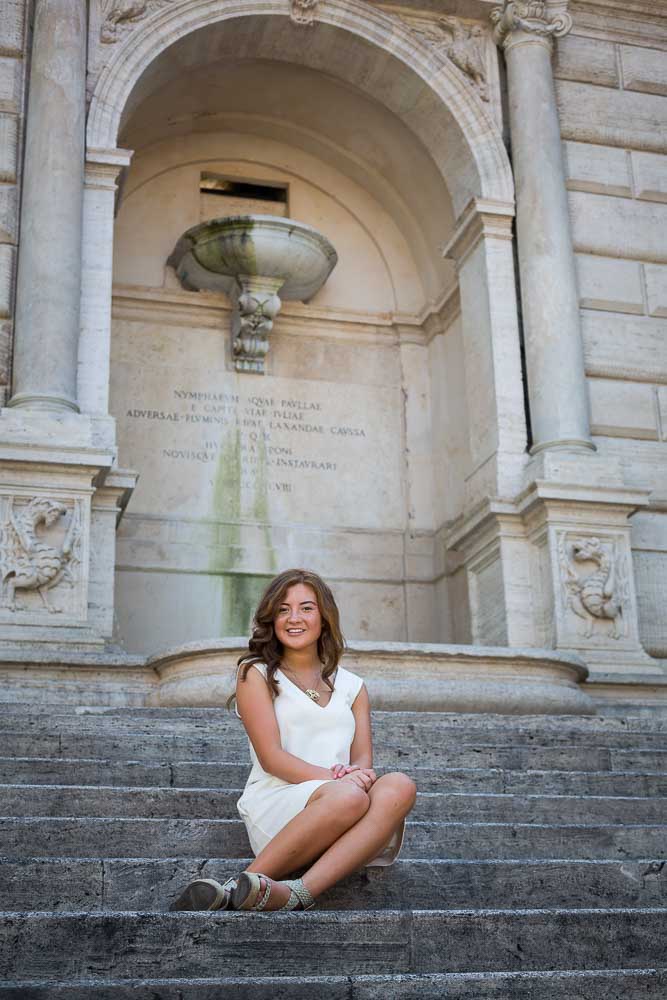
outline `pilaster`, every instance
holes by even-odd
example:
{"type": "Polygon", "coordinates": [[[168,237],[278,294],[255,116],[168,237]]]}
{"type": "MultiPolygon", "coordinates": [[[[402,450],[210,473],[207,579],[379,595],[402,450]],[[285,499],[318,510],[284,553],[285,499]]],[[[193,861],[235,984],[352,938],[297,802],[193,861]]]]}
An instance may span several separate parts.
{"type": "Polygon", "coordinates": [[[85,413],[106,415],[108,411],[113,267],[113,235],[115,203],[118,176],[130,163],[132,151],[121,149],[102,150],[88,149],[86,156],[83,216],[81,300],[80,308],[81,324],[78,352],[77,390],[80,409],[85,413]]]}
{"type": "Polygon", "coordinates": [[[470,410],[469,440],[472,468],[467,484],[467,501],[472,506],[488,495],[513,495],[519,490],[525,461],[526,433],[512,242],[513,238],[514,206],[508,203],[473,198],[459,219],[453,235],[443,249],[443,255],[455,261],[459,281],[467,395],[475,404],[470,410]]]}

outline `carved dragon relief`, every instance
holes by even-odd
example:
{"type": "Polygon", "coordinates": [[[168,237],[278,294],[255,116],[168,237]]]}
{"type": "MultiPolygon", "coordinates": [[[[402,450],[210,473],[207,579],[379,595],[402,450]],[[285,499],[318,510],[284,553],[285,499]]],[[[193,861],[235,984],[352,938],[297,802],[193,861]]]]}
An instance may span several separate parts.
{"type": "Polygon", "coordinates": [[[120,40],[125,27],[141,20],[154,10],[173,1],[171,0],[100,0],[101,6],[102,21],[100,29],[100,42],[107,44],[112,44],[120,40]]]}
{"type": "Polygon", "coordinates": [[[488,33],[479,25],[466,23],[454,17],[444,16],[433,20],[404,16],[400,17],[413,32],[438,51],[446,55],[474,86],[483,102],[490,102],[487,62],[487,41],[488,33]]]}
{"type": "Polygon", "coordinates": [[[563,604],[585,623],[582,635],[587,639],[593,638],[595,624],[602,621],[611,622],[611,638],[618,639],[627,635],[626,613],[629,596],[629,583],[626,561],[618,550],[613,540],[604,541],[598,537],[569,536],[564,532],[559,536],[558,551],[563,599],[563,604]]]}
{"type": "Polygon", "coordinates": [[[74,588],[78,581],[81,558],[82,518],[81,501],[77,500],[70,507],[61,501],[42,496],[33,498],[26,503],[19,503],[20,498],[4,498],[2,504],[2,520],[0,524],[0,579],[1,589],[0,606],[11,611],[33,610],[32,607],[18,606],[17,591],[37,591],[47,612],[58,613],[63,608],[53,606],[47,594],[63,581],[74,588]],[[53,528],[70,515],[64,536],[59,543],[53,528]]]}

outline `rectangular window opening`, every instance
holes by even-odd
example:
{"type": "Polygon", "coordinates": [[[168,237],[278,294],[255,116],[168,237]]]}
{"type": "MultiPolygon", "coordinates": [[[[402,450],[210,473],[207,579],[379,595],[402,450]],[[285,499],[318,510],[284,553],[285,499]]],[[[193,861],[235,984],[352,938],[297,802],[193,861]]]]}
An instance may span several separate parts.
{"type": "Polygon", "coordinates": [[[203,171],[200,176],[200,220],[205,221],[218,217],[237,215],[272,215],[286,217],[288,213],[288,184],[266,183],[256,180],[231,178],[203,171]]]}

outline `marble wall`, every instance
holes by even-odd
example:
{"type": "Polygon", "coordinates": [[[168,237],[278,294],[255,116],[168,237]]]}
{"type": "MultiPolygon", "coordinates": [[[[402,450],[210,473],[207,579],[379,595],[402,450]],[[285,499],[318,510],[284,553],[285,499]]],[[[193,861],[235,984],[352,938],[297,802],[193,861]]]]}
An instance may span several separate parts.
{"type": "Polygon", "coordinates": [[[632,517],[632,545],[637,578],[641,636],[646,649],[656,656],[667,656],[667,625],[662,611],[667,577],[667,387],[667,253],[664,236],[667,219],[667,39],[648,30],[631,45],[628,36],[610,29],[608,40],[578,32],[559,41],[555,69],[578,271],[586,363],[590,392],[592,431],[600,455],[620,460],[627,483],[652,490],[649,509],[632,517]]]}

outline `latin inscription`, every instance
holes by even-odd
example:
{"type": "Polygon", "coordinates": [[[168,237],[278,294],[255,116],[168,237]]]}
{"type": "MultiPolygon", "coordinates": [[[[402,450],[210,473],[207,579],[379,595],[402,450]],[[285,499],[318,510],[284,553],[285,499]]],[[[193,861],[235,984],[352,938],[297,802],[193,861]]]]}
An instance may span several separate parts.
{"type": "Polygon", "coordinates": [[[348,453],[351,442],[366,443],[368,429],[356,420],[340,421],[326,401],[303,397],[252,394],[244,395],[240,392],[205,391],[179,386],[173,388],[166,409],[145,405],[128,407],[125,412],[127,420],[139,430],[138,425],[164,428],[164,433],[159,433],[161,462],[183,466],[221,466],[224,478],[226,466],[230,481],[236,465],[240,472],[241,491],[256,489],[259,483],[267,494],[292,494],[307,477],[311,483],[313,474],[324,481],[348,471],[348,458],[354,460],[359,456],[348,453]]]}

